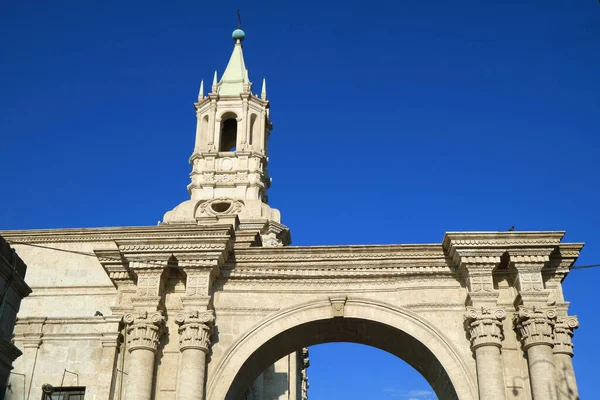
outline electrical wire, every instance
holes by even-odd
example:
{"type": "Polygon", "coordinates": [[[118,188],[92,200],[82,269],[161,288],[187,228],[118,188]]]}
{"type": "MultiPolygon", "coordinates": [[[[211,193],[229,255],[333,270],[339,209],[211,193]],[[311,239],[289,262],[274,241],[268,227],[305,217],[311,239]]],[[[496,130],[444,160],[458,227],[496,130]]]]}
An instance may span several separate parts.
{"type": "MultiPolygon", "coordinates": [[[[74,250],[63,249],[47,246],[25,242],[14,241],[12,240],[7,240],[8,244],[19,245],[23,245],[57,251],[75,254],[97,258],[97,254],[93,253],[86,252],[74,250]]],[[[127,258],[128,261],[137,261],[158,266],[168,267],[172,265],[160,262],[151,261],[144,259],[127,258]]],[[[600,262],[599,264],[581,265],[574,266],[570,267],[570,270],[587,269],[600,267],[600,262]]],[[[117,261],[122,261],[121,257],[114,257],[103,255],[102,254],[102,258],[117,261]]]]}

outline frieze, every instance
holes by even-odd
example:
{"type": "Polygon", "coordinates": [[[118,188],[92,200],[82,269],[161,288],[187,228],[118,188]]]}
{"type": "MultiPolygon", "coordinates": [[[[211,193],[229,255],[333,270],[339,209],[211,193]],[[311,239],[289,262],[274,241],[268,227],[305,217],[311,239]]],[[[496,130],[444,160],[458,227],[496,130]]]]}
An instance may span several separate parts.
{"type": "Polygon", "coordinates": [[[252,268],[244,267],[228,268],[226,267],[221,269],[221,276],[234,279],[243,278],[279,278],[310,277],[311,279],[321,277],[344,277],[348,278],[357,277],[392,277],[400,275],[432,275],[459,276],[459,274],[448,269],[448,266],[429,266],[393,267],[383,268],[365,264],[357,265],[353,265],[350,269],[347,263],[343,263],[338,267],[330,263],[325,267],[302,268],[301,266],[273,266],[269,268],[261,267],[252,268]]]}
{"type": "Polygon", "coordinates": [[[384,290],[407,289],[417,288],[420,289],[452,288],[461,287],[456,278],[436,275],[430,277],[424,279],[419,276],[412,276],[389,278],[372,279],[371,277],[362,277],[359,281],[356,278],[340,279],[329,278],[325,279],[303,279],[299,278],[293,279],[267,279],[269,278],[227,279],[219,278],[215,286],[220,290],[242,290],[246,291],[267,290],[274,290],[271,288],[277,288],[277,290],[318,290],[337,289],[346,289],[350,290],[357,289],[384,290]]]}
{"type": "Polygon", "coordinates": [[[122,251],[147,251],[151,252],[156,251],[189,250],[222,250],[226,248],[226,245],[223,243],[175,243],[161,244],[155,243],[157,244],[148,244],[126,245],[122,245],[118,247],[122,251]]]}

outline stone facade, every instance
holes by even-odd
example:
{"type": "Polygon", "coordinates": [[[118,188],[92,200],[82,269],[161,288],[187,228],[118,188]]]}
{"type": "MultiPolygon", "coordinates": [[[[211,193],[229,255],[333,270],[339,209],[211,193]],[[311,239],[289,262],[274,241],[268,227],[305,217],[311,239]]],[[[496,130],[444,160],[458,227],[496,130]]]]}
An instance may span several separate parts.
{"type": "MultiPolygon", "coordinates": [[[[288,228],[281,224],[279,212],[267,205],[268,173],[268,139],[272,127],[264,82],[260,97],[253,94],[242,54],[243,32],[236,31],[233,54],[221,81],[214,80],[211,93],[204,97],[202,84],[196,107],[198,122],[196,146],[191,158],[190,198],[168,212],[159,226],[2,232],[30,266],[33,295],[24,301],[15,330],[15,345],[25,353],[15,364],[15,370],[26,374],[26,397],[40,398],[42,384],[85,387],[87,399],[198,399],[221,400],[258,399],[307,399],[308,346],[335,341],[353,342],[373,346],[401,357],[424,376],[440,399],[576,399],[577,388],[571,360],[573,331],[578,325],[575,317],[569,316],[561,285],[584,245],[561,242],[565,232],[448,232],[439,244],[292,247],[288,228]]],[[[11,400],[23,398],[16,382],[7,394],[11,400]]]]}
{"type": "MultiPolygon", "coordinates": [[[[22,299],[31,293],[31,289],[25,282],[25,278],[27,266],[17,254],[15,250],[11,248],[2,236],[0,236],[0,291],[0,334],[0,400],[7,390],[7,385],[12,369],[12,365],[16,358],[23,354],[12,342],[12,337],[17,315],[22,299]]],[[[15,375],[14,384],[26,378],[24,375],[15,375]]]]}

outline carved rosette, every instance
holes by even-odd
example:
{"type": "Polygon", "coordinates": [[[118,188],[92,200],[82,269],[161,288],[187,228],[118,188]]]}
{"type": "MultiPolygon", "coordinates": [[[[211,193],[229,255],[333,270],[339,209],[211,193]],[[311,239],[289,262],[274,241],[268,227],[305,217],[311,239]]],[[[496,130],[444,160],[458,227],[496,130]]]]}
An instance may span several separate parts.
{"type": "Polygon", "coordinates": [[[214,321],[214,315],[212,311],[200,312],[195,310],[195,312],[184,314],[178,314],[175,320],[176,323],[180,326],[178,331],[179,333],[180,351],[184,351],[187,349],[199,349],[205,352],[209,351],[211,327],[214,321]]]}
{"type": "Polygon", "coordinates": [[[148,350],[156,352],[160,338],[164,332],[164,325],[165,319],[160,311],[151,313],[145,312],[138,314],[129,313],[124,316],[123,321],[128,325],[127,330],[127,340],[130,353],[135,350],[142,349],[148,350]]]}
{"type": "Polygon", "coordinates": [[[516,327],[519,331],[524,350],[534,345],[542,344],[550,346],[554,346],[554,337],[553,332],[557,315],[555,309],[551,308],[541,308],[535,306],[531,308],[521,307],[515,315],[515,323],[516,327]]]}
{"type": "Polygon", "coordinates": [[[492,309],[484,307],[479,308],[469,307],[465,316],[465,326],[470,337],[472,351],[479,347],[491,345],[501,347],[504,336],[503,337],[502,321],[505,317],[505,311],[501,309],[492,309]]]}
{"type": "Polygon", "coordinates": [[[578,328],[579,324],[577,317],[571,316],[569,317],[559,318],[554,327],[554,354],[567,354],[573,357],[573,347],[572,338],[574,333],[574,329],[578,328]]]}

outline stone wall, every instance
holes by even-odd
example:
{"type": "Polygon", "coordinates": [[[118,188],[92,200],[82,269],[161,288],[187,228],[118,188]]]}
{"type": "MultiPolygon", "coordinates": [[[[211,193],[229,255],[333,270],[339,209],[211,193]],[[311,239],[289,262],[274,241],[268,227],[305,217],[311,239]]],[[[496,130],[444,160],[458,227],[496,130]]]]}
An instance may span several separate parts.
{"type": "MultiPolygon", "coordinates": [[[[13,363],[22,353],[16,346],[12,344],[12,339],[17,313],[19,312],[22,299],[30,294],[31,290],[25,282],[25,278],[27,267],[23,261],[4,239],[1,235],[0,238],[0,346],[0,399],[6,391],[13,363]]],[[[18,381],[19,377],[15,375],[18,381]]]]}

